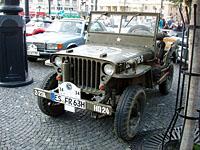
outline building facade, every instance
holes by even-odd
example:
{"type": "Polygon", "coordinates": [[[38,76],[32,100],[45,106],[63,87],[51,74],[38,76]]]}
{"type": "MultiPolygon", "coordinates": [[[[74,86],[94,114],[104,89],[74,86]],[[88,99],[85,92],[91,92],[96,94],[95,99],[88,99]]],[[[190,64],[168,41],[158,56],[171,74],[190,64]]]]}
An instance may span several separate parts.
{"type": "MultiPolygon", "coordinates": [[[[106,11],[132,11],[153,12],[157,12],[157,13],[161,12],[165,17],[172,16],[179,14],[177,7],[172,3],[166,0],[116,0],[50,0],[51,2],[51,12],[57,12],[61,10],[72,10],[80,12],[84,12],[88,13],[93,10],[95,10],[95,5],[97,6],[97,10],[106,11]],[[163,2],[163,9],[161,9],[161,5],[163,2]]],[[[29,0],[29,8],[30,12],[43,12],[48,13],[49,8],[48,4],[48,0],[29,0]]],[[[20,0],[20,4],[23,8],[25,4],[25,0],[20,0]]]]}
{"type": "MultiPolygon", "coordinates": [[[[71,10],[78,11],[82,11],[91,12],[89,11],[94,10],[95,0],[50,0],[51,4],[51,12],[57,12],[61,10],[65,10],[66,11],[71,10]]],[[[43,12],[48,13],[49,8],[48,1],[49,0],[29,0],[29,8],[30,12],[43,12]]],[[[20,0],[20,6],[24,8],[26,0],[20,0]]]]}
{"type": "Polygon", "coordinates": [[[129,0],[98,0],[98,10],[107,11],[134,11],[151,12],[162,13],[164,17],[165,16],[171,16],[176,15],[178,14],[178,10],[176,6],[172,3],[166,0],[129,0]],[[161,10],[161,5],[163,5],[162,8],[161,10]]]}

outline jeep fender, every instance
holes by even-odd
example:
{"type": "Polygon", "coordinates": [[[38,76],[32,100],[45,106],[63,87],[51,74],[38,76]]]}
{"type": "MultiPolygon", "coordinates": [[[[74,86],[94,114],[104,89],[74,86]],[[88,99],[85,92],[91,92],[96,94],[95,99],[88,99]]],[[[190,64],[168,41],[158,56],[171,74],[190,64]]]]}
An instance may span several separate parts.
{"type": "Polygon", "coordinates": [[[135,68],[137,69],[130,69],[129,71],[125,71],[118,74],[114,74],[113,77],[116,78],[133,78],[141,76],[145,74],[149,71],[150,71],[152,67],[148,65],[141,65],[143,64],[139,65],[135,68]]]}

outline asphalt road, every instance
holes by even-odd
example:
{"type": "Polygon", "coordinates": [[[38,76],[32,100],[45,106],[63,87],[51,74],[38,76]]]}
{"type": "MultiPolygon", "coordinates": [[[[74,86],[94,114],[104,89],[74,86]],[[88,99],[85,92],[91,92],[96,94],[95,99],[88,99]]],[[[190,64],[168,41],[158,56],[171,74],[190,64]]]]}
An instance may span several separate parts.
{"type": "MultiPolygon", "coordinates": [[[[96,119],[90,118],[90,113],[86,111],[81,111],[75,114],[67,112],[62,116],[58,118],[52,118],[45,115],[40,111],[37,105],[37,100],[33,93],[33,88],[39,86],[47,74],[52,71],[51,67],[44,66],[42,61],[29,63],[29,73],[34,79],[34,83],[27,86],[16,88],[4,88],[0,87],[0,150],[8,150],[12,149],[21,150],[36,149],[34,150],[51,149],[73,149],[77,150],[81,149],[114,150],[118,149],[123,150],[134,149],[134,147],[138,142],[138,137],[128,143],[124,142],[116,137],[113,131],[113,117],[108,117],[100,119],[96,119]]],[[[174,106],[176,97],[177,79],[177,66],[175,66],[175,76],[172,89],[168,95],[164,96],[159,93],[158,89],[147,90],[148,105],[145,109],[144,116],[141,123],[140,130],[140,137],[144,133],[167,127],[174,112],[174,106]]]]}

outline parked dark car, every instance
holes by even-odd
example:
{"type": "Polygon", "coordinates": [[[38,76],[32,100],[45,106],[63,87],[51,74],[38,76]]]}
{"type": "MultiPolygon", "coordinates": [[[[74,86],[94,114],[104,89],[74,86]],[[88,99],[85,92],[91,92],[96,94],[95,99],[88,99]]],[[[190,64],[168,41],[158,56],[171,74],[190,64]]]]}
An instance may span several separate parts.
{"type": "Polygon", "coordinates": [[[85,29],[86,23],[84,20],[78,19],[61,19],[63,20],[58,20],[52,23],[46,30],[43,34],[39,34],[27,37],[27,51],[28,59],[31,61],[36,61],[38,57],[39,58],[49,58],[50,55],[58,51],[59,51],[79,46],[85,44],[86,38],[86,34],[85,29]]]}

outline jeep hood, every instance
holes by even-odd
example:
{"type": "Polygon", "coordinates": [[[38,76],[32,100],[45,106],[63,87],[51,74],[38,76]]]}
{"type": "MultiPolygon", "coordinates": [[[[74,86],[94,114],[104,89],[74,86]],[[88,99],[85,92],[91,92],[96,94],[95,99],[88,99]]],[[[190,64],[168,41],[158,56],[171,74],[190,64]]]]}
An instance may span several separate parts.
{"type": "Polygon", "coordinates": [[[143,56],[144,61],[150,60],[154,58],[154,53],[152,50],[142,47],[125,47],[127,48],[121,47],[114,47],[99,45],[83,45],[75,48],[73,48],[73,52],[67,53],[68,50],[58,52],[58,54],[64,54],[76,56],[80,56],[84,57],[91,58],[108,61],[115,63],[116,63],[129,60],[129,59],[138,57],[143,56]]]}

